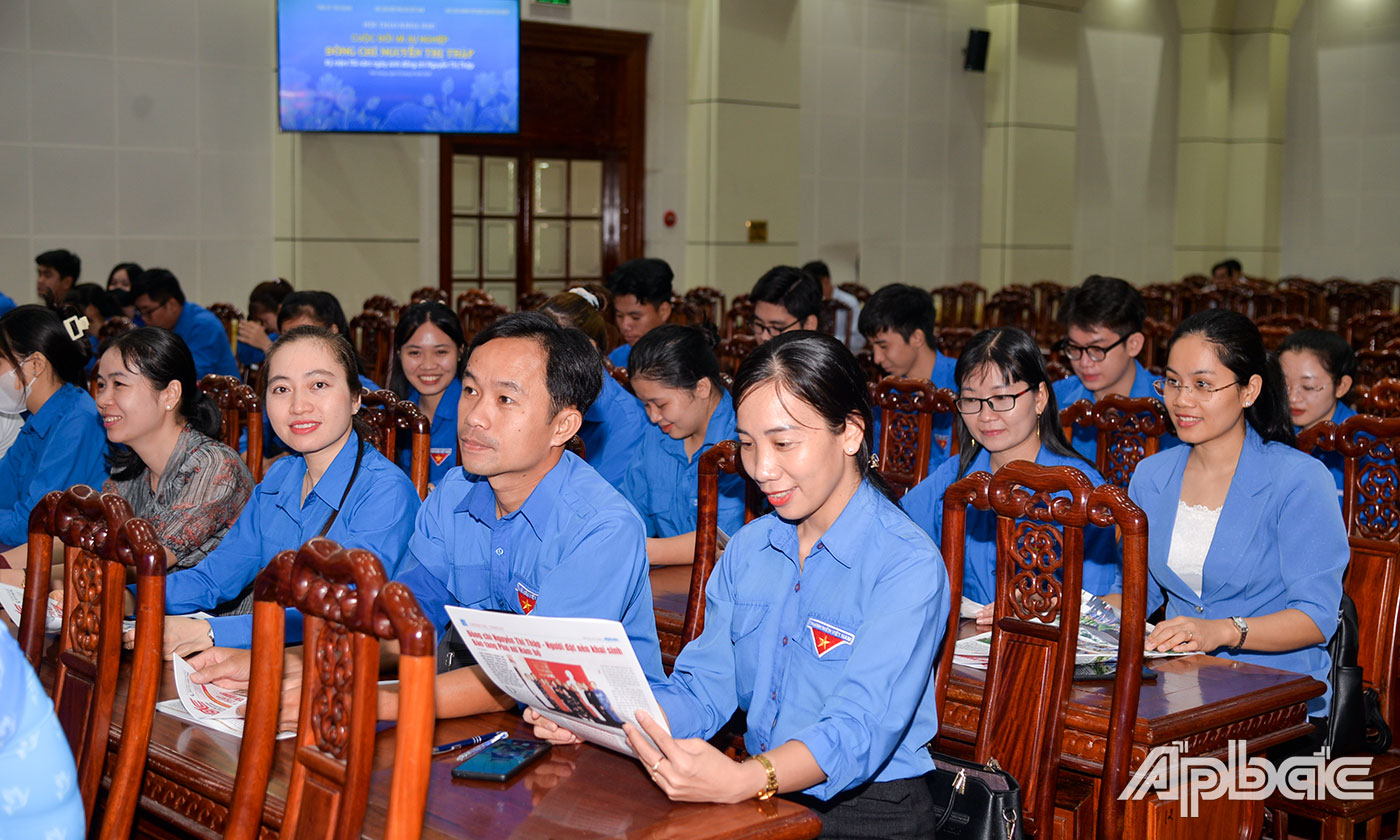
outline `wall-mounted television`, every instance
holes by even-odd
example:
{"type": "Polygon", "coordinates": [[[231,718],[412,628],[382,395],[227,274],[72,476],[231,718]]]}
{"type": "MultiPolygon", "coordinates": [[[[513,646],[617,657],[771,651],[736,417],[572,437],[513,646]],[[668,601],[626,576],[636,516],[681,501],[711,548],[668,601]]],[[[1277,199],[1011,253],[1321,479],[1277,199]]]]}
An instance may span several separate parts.
{"type": "Polygon", "coordinates": [[[343,132],[510,133],[519,131],[520,0],[279,0],[277,10],[280,127],[285,131],[343,132]]]}

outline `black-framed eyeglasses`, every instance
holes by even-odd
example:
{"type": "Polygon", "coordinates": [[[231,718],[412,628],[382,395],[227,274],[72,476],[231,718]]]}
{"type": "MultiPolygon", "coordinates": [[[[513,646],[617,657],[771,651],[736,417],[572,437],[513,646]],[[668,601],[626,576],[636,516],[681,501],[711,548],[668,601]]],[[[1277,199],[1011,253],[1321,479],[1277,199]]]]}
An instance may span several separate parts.
{"type": "Polygon", "coordinates": [[[968,397],[958,397],[955,401],[955,406],[958,412],[965,415],[975,415],[980,413],[984,404],[996,412],[1007,412],[1013,409],[1019,397],[1031,392],[1033,388],[1029,386],[1017,394],[998,394],[986,398],[968,397]]]}
{"type": "Polygon", "coordinates": [[[1079,345],[1063,338],[1058,344],[1058,350],[1075,362],[1083,355],[1087,354],[1090,360],[1097,362],[1104,360],[1108,352],[1125,342],[1134,333],[1128,333],[1106,347],[1094,345],[1079,345]]]}
{"type": "Polygon", "coordinates": [[[753,334],[757,336],[767,335],[771,336],[775,336],[785,332],[797,326],[800,321],[796,319],[785,325],[780,325],[756,321],[750,322],[750,329],[753,334]]]}

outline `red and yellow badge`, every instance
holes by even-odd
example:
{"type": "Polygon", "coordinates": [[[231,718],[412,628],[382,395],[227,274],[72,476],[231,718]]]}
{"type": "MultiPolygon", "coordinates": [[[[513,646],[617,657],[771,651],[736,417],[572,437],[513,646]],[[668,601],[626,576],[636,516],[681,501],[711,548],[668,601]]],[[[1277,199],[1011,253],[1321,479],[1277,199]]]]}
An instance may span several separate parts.
{"type": "Polygon", "coordinates": [[[444,448],[430,448],[430,456],[436,465],[442,465],[454,451],[451,447],[444,448]]]}
{"type": "Polygon", "coordinates": [[[820,658],[842,645],[854,644],[854,634],[814,617],[809,617],[805,626],[810,632],[815,650],[820,658]]]}
{"type": "Polygon", "coordinates": [[[528,615],[532,612],[536,605],[538,598],[538,594],[527,587],[521,582],[517,582],[516,586],[517,598],[523,614],[528,615]]]}

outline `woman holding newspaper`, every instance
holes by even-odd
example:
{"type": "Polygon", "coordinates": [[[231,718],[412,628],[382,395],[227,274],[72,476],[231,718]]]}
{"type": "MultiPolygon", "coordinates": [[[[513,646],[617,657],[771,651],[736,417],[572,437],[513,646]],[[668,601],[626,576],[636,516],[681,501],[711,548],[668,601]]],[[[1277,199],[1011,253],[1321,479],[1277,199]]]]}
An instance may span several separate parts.
{"type": "MultiPolygon", "coordinates": [[[[734,389],[742,463],[776,509],[735,533],[709,580],[705,632],[682,651],[669,682],[655,693],[671,730],[642,713],[626,729],[629,741],[659,787],[677,801],[732,802],[792,793],[822,815],[825,837],[910,837],[932,835],[932,798],[922,777],[934,764],[924,747],[938,732],[931,677],[949,606],[946,575],[937,547],[892,501],[871,463],[871,412],[863,374],[851,353],[833,338],[808,331],[781,335],[751,353],[738,371],[734,389]],[[704,740],[715,734],[738,707],[747,710],[749,760],[737,764],[704,740]]],[[[564,743],[577,739],[530,709],[526,715],[540,737],[564,743]]]]}

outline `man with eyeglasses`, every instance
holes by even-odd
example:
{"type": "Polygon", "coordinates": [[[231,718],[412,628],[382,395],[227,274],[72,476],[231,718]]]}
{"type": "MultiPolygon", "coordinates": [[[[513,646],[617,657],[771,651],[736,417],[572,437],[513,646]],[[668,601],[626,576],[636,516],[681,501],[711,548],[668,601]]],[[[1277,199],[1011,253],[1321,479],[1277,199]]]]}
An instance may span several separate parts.
{"type": "Polygon", "coordinates": [[[233,355],[228,334],[219,318],[198,304],[187,300],[178,280],[168,269],[152,268],[142,272],[133,282],[132,293],[134,304],[145,324],[169,330],[180,336],[188,346],[193,356],[198,378],[210,373],[239,377],[239,369],[233,355]]]}
{"type": "MultiPolygon", "coordinates": [[[[1052,384],[1058,404],[1063,409],[1081,398],[1096,402],[1110,395],[1157,398],[1152,375],[1135,359],[1144,346],[1145,306],[1137,289],[1123,279],[1094,275],[1066,294],[1061,303],[1060,319],[1066,330],[1066,337],[1056,347],[1068,360],[1075,374],[1052,384]]],[[[1096,461],[1098,433],[1092,427],[1076,426],[1071,444],[1090,461],[1096,461]]],[[[1176,445],[1177,439],[1165,434],[1160,441],[1161,449],[1176,445]]]]}
{"type": "Polygon", "coordinates": [[[759,345],[765,343],[780,333],[798,330],[817,330],[822,301],[821,288],[817,280],[798,268],[780,265],[769,270],[756,282],[748,298],[755,308],[750,328],[759,345]]]}

